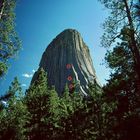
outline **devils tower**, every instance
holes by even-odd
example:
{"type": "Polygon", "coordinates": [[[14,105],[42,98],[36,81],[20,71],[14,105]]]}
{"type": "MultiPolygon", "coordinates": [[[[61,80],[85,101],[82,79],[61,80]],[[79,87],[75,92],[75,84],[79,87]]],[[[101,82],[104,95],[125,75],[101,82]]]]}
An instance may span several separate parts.
{"type": "MultiPolygon", "coordinates": [[[[59,95],[61,95],[62,94],[66,85],[67,84],[70,91],[71,91],[75,88],[75,84],[73,83],[76,83],[76,91],[78,91],[85,95],[87,95],[88,85],[90,83],[98,83],[98,82],[95,71],[90,54],[89,50],[87,46],[84,42],[79,32],[73,29],[66,29],[57,36],[56,37],[48,46],[42,56],[42,58],[39,65],[39,69],[42,68],[47,72],[48,80],[48,85],[50,86],[54,85],[56,90],[59,95]]],[[[37,81],[37,72],[35,72],[31,82],[32,84],[36,79],[37,81]]]]}

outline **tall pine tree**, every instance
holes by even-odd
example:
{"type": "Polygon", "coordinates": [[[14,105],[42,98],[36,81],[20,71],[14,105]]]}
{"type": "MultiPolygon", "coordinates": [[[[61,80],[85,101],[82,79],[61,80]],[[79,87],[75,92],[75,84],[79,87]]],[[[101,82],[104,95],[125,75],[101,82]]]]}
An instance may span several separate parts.
{"type": "Polygon", "coordinates": [[[6,104],[5,108],[0,112],[0,139],[10,140],[8,139],[15,140],[19,140],[17,139],[25,140],[26,138],[27,129],[25,127],[28,121],[29,117],[29,112],[27,111],[27,107],[25,103],[23,98],[24,98],[20,85],[17,79],[18,78],[15,78],[8,90],[7,92],[11,93],[11,95],[7,101],[6,104]]]}
{"type": "Polygon", "coordinates": [[[2,77],[5,73],[7,70],[9,65],[8,64],[8,60],[17,54],[17,53],[21,47],[21,41],[19,39],[17,34],[15,30],[15,9],[17,1],[15,0],[1,0],[0,3],[0,77],[2,77]]]}

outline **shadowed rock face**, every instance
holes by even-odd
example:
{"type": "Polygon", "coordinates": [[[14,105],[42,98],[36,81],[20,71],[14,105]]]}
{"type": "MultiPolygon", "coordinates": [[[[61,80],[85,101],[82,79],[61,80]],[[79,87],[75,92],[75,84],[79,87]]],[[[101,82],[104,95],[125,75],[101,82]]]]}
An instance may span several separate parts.
{"type": "MultiPolygon", "coordinates": [[[[49,45],[46,49],[42,56],[39,67],[40,69],[41,67],[47,72],[48,78],[48,83],[50,86],[54,85],[56,90],[57,91],[59,95],[61,95],[67,83],[68,87],[71,92],[74,88],[74,81],[79,84],[75,87],[75,90],[80,91],[82,94],[87,95],[87,91],[89,82],[94,83],[98,83],[92,61],[90,55],[89,50],[85,43],[84,43],[80,33],[75,30],[71,29],[66,29],[68,30],[65,30],[56,37],[49,45]]],[[[37,75],[37,71],[34,75],[31,83],[35,82],[37,75]]]]}

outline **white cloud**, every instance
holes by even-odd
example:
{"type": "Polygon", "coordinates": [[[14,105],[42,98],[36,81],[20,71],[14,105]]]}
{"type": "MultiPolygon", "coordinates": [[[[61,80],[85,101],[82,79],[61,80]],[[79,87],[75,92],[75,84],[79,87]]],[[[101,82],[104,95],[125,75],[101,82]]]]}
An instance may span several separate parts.
{"type": "Polygon", "coordinates": [[[21,84],[22,87],[26,87],[28,85],[24,84],[21,84]]]}
{"type": "Polygon", "coordinates": [[[23,77],[27,78],[31,78],[35,72],[37,70],[33,69],[32,70],[32,74],[26,73],[22,74],[23,77]]]}
{"type": "Polygon", "coordinates": [[[2,101],[2,102],[5,106],[7,103],[6,101],[2,101]]]}
{"type": "Polygon", "coordinates": [[[35,73],[35,70],[33,68],[32,72],[35,73]]]}
{"type": "Polygon", "coordinates": [[[21,75],[26,78],[30,78],[34,75],[32,74],[25,73],[21,75]]]}

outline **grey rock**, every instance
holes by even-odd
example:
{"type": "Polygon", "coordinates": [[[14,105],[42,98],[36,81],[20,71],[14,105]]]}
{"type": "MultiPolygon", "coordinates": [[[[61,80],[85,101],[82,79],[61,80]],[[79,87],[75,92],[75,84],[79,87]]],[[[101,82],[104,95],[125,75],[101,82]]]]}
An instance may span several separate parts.
{"type": "MultiPolygon", "coordinates": [[[[53,85],[54,85],[57,92],[60,96],[62,94],[67,83],[70,91],[74,90],[73,85],[73,83],[75,80],[76,84],[75,90],[82,93],[82,94],[87,95],[88,86],[89,82],[93,83],[94,85],[95,81],[99,85],[100,85],[97,79],[94,67],[93,66],[92,59],[91,59],[89,50],[87,46],[84,42],[79,32],[73,29],[66,29],[57,36],[48,46],[42,56],[42,58],[39,65],[39,70],[41,67],[47,72],[48,78],[48,85],[52,86],[53,85]]],[[[36,72],[33,77],[31,83],[35,82],[37,76],[37,72],[36,72]]]]}

